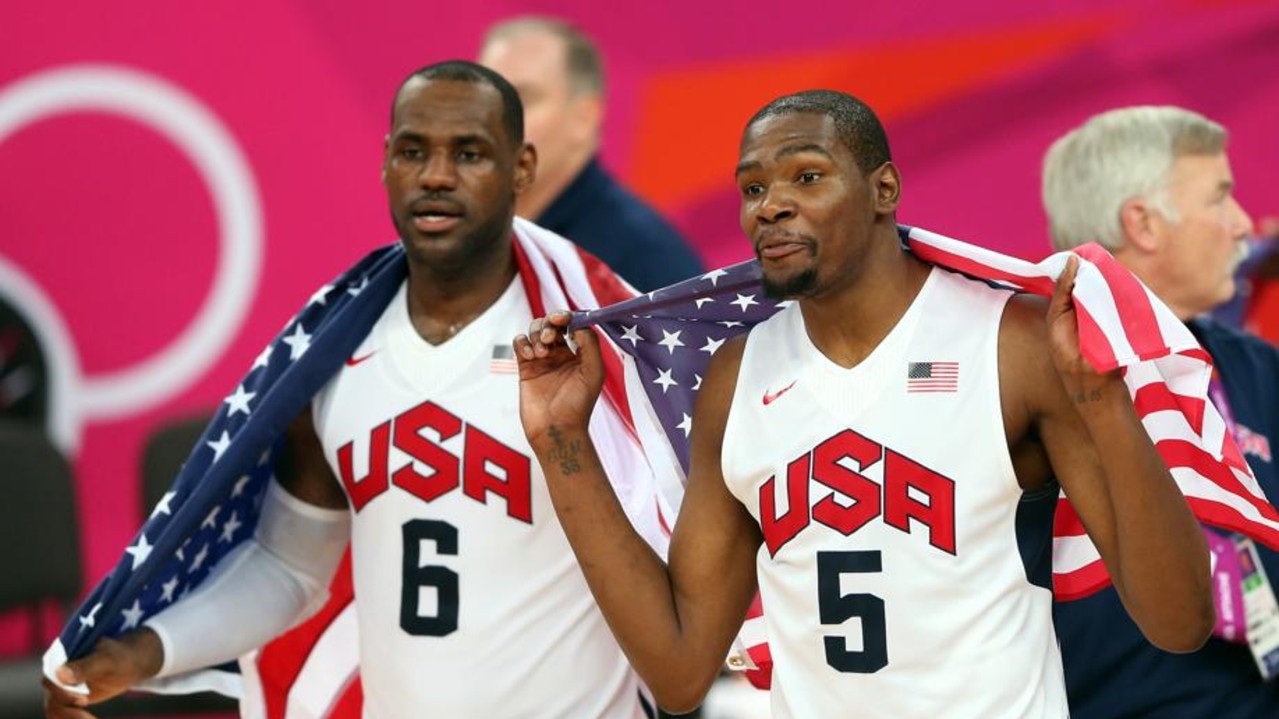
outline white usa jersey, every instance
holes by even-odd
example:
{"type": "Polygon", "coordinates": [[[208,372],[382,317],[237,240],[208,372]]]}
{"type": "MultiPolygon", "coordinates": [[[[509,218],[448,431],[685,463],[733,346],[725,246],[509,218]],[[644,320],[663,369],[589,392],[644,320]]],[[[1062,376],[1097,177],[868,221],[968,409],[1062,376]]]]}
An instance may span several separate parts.
{"type": "Polygon", "coordinates": [[[447,342],[434,347],[420,338],[410,322],[404,286],[345,366],[316,396],[312,409],[326,458],[346,490],[353,514],[352,557],[365,717],[587,717],[637,719],[651,715],[637,679],[599,612],[551,505],[545,482],[518,422],[518,383],[510,342],[533,318],[518,277],[497,303],[447,342]]]}
{"type": "Polygon", "coordinates": [[[760,590],[773,661],[772,703],[775,719],[855,716],[861,718],[1033,719],[1068,717],[1060,658],[1052,627],[1048,569],[1052,503],[1026,501],[1013,470],[1002,420],[998,367],[998,328],[1009,293],[935,268],[910,307],[871,355],[851,370],[837,366],[812,345],[796,304],[753,329],[747,341],[724,436],[722,467],[728,488],[759,522],[765,541],[756,558],[760,590]]]}

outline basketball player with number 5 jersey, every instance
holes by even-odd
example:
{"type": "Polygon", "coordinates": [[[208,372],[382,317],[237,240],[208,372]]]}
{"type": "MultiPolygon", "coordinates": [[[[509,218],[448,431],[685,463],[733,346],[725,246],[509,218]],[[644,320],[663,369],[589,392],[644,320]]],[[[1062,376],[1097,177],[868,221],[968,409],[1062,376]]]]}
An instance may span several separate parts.
{"type": "Polygon", "coordinates": [[[1051,302],[1008,293],[932,266],[902,248],[895,215],[903,187],[882,127],[869,107],[844,93],[816,90],[777,98],[747,123],[736,171],[743,227],[759,260],[767,293],[796,303],[727,343],[711,358],[693,413],[688,484],[665,564],[630,528],[589,435],[589,417],[602,381],[600,346],[590,331],[574,330],[575,353],[565,345],[568,312],[537,319],[517,341],[524,429],[546,473],[552,501],[610,627],[663,708],[681,712],[701,703],[758,587],[773,660],[772,708],[776,719],[943,717],[950,719],[1064,719],[1068,713],[1046,582],[1033,560],[1051,536],[1051,512],[1032,506],[1061,487],[1068,494],[1134,619],[1151,642],[1169,651],[1192,651],[1205,641],[1214,622],[1206,548],[1193,514],[1139,421],[1127,388],[1118,373],[1097,373],[1083,357],[1071,293],[1078,262],[1073,259],[1056,283],[1051,302]]]}

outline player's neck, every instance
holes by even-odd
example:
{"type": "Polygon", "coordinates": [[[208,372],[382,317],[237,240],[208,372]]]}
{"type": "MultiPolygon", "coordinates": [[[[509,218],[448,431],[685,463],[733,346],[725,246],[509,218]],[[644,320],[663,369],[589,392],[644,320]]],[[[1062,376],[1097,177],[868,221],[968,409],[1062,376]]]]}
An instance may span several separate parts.
{"type": "Polygon", "coordinates": [[[493,305],[508,288],[517,271],[511,243],[500,243],[501,247],[489,255],[470,258],[466,267],[454,268],[444,271],[410,262],[407,298],[410,319],[415,329],[422,338],[432,344],[440,344],[449,340],[493,305]]]}
{"type": "Polygon", "coordinates": [[[868,357],[897,324],[917,297],[932,268],[893,244],[880,251],[859,269],[857,277],[838,290],[819,297],[802,300],[800,304],[808,334],[815,347],[835,363],[844,367],[853,367],[868,357]]]}

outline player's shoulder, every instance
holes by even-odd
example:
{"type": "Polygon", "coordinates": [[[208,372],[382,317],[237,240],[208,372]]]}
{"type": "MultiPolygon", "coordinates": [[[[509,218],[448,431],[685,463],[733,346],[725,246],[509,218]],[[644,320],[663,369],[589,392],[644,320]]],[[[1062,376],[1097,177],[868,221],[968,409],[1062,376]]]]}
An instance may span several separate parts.
{"type": "Polygon", "coordinates": [[[727,405],[735,391],[746,346],[747,335],[744,333],[730,338],[712,355],[707,366],[706,374],[698,395],[709,395],[718,404],[727,405]]]}
{"type": "Polygon", "coordinates": [[[1049,304],[1048,298],[1018,292],[1008,299],[1000,324],[1000,337],[1001,349],[1006,343],[1010,349],[1015,347],[1028,354],[1047,356],[1045,351],[1048,334],[1047,324],[1045,319],[1049,304]]]}
{"type": "Polygon", "coordinates": [[[712,375],[716,376],[729,375],[734,378],[737,376],[744,356],[749,334],[745,332],[727,339],[724,343],[713,355],[708,364],[708,378],[712,375]]]}
{"type": "Polygon", "coordinates": [[[1006,412],[1022,410],[1037,414],[1053,403],[1052,398],[1058,393],[1051,391],[1061,385],[1050,352],[1050,341],[1047,323],[1045,319],[1049,303],[1047,298],[1023,294],[1016,294],[1009,298],[1000,321],[998,341],[998,362],[1001,396],[1006,412]]]}

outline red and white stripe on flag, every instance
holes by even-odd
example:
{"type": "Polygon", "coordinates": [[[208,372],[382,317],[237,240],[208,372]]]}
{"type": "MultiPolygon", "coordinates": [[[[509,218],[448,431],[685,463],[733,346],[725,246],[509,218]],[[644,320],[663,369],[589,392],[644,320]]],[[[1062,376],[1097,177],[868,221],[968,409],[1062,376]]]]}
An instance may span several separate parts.
{"type": "MultiPolygon", "coordinates": [[[[1181,321],[1101,246],[1091,243],[1074,251],[1082,259],[1072,297],[1079,321],[1080,347],[1085,357],[1099,372],[1122,368],[1139,417],[1195,515],[1204,523],[1246,535],[1279,550],[1279,512],[1268,502],[1216,409],[1206,398],[1213,362],[1181,321]]],[[[925,260],[1013,288],[1051,297],[1056,277],[1064,270],[1069,253],[1059,253],[1034,264],[912,227],[907,242],[913,252],[925,260]]],[[[1060,500],[1054,523],[1054,592],[1057,600],[1077,599],[1107,586],[1110,581],[1100,557],[1065,496],[1060,500]]]]}

